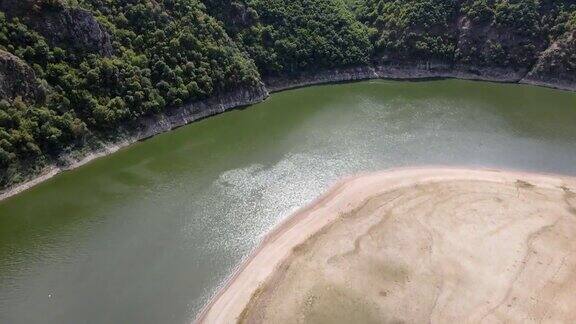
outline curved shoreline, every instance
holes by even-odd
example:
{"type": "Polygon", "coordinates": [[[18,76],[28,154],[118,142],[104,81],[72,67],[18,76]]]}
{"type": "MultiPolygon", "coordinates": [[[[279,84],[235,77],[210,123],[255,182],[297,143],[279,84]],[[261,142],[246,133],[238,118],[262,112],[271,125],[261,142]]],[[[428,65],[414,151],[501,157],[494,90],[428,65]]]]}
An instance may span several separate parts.
{"type": "Polygon", "coordinates": [[[42,183],[63,172],[72,170],[82,166],[96,159],[106,156],[137,142],[141,141],[202,119],[232,110],[248,106],[264,101],[273,93],[304,87],[317,85],[379,79],[388,80],[414,81],[432,79],[450,79],[473,80],[500,83],[513,83],[550,88],[566,91],[576,91],[576,85],[566,85],[553,82],[533,81],[525,78],[529,71],[512,71],[501,69],[488,69],[471,71],[472,67],[456,67],[440,64],[432,65],[426,64],[411,66],[394,65],[378,66],[366,66],[346,68],[340,68],[309,74],[305,73],[291,78],[269,78],[265,83],[252,89],[239,89],[224,95],[213,97],[203,101],[187,104],[180,108],[172,110],[164,114],[143,118],[139,123],[140,125],[136,131],[128,131],[129,135],[119,138],[116,142],[104,143],[100,149],[76,156],[74,152],[60,159],[67,162],[63,165],[48,165],[43,172],[24,182],[0,190],[0,202],[42,183]]]}
{"type": "Polygon", "coordinates": [[[371,174],[363,174],[343,179],[333,186],[327,192],[310,204],[286,219],[267,235],[259,245],[231,276],[222,288],[203,309],[194,322],[205,323],[235,322],[243,313],[255,294],[258,294],[263,284],[269,280],[283,263],[293,254],[294,248],[304,243],[316,233],[330,225],[342,215],[358,208],[369,197],[402,188],[439,182],[460,181],[489,182],[489,183],[533,186],[537,188],[558,190],[573,193],[576,189],[576,178],[549,174],[538,174],[514,171],[507,171],[432,167],[430,168],[406,168],[394,169],[371,174]]]}

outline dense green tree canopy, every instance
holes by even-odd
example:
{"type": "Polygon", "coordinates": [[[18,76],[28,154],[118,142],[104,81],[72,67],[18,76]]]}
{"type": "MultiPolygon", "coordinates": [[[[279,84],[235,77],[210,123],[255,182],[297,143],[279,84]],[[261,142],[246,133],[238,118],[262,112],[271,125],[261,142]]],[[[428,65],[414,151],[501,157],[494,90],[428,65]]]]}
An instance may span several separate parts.
{"type": "Polygon", "coordinates": [[[394,59],[410,57],[416,59],[431,59],[436,58],[441,59],[453,56],[455,49],[455,36],[450,26],[457,12],[457,7],[454,0],[397,0],[393,1],[375,0],[367,0],[365,4],[359,6],[358,10],[361,17],[369,26],[374,27],[377,31],[375,40],[376,50],[379,54],[394,59]]]}
{"type": "MultiPolygon", "coordinates": [[[[203,4],[190,0],[176,0],[156,1],[143,0],[125,1],[85,0],[76,2],[76,6],[88,9],[108,32],[112,38],[113,55],[107,56],[76,50],[73,44],[64,48],[51,46],[45,38],[29,26],[34,17],[17,17],[0,13],[0,49],[13,53],[27,62],[50,91],[45,102],[26,102],[19,98],[5,98],[0,107],[0,166],[5,171],[0,174],[0,185],[19,180],[15,175],[23,168],[59,154],[65,148],[85,144],[85,135],[113,136],[113,131],[121,125],[128,125],[142,116],[176,108],[186,102],[199,100],[241,86],[253,86],[259,82],[259,75],[253,62],[238,49],[215,19],[206,14],[203,4]]],[[[70,4],[53,0],[19,4],[38,10],[67,13],[70,4]]]]}
{"type": "Polygon", "coordinates": [[[360,19],[368,26],[377,29],[374,40],[377,58],[396,62],[401,61],[426,61],[433,60],[451,63],[472,64],[479,66],[493,66],[510,68],[528,67],[534,63],[539,52],[549,45],[549,41],[565,32],[571,15],[575,11],[576,5],[575,1],[533,0],[357,0],[352,4],[360,19]]]}
{"type": "Polygon", "coordinates": [[[248,0],[244,1],[224,0],[205,0],[209,11],[221,20],[227,29],[255,61],[264,76],[275,75],[284,75],[314,69],[357,65],[369,63],[372,50],[372,46],[369,39],[370,30],[356,19],[354,15],[343,0],[248,0]]]}

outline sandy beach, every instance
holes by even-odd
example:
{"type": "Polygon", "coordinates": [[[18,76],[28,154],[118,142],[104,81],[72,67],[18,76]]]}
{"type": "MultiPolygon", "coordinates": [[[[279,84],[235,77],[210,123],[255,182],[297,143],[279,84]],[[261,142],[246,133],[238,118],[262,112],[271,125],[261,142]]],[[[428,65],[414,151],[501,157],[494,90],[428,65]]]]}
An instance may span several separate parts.
{"type": "Polygon", "coordinates": [[[503,171],[436,168],[392,170],[343,179],[324,195],[272,231],[196,319],[202,323],[358,323],[405,322],[411,323],[480,322],[576,322],[576,178],[503,171]]]}

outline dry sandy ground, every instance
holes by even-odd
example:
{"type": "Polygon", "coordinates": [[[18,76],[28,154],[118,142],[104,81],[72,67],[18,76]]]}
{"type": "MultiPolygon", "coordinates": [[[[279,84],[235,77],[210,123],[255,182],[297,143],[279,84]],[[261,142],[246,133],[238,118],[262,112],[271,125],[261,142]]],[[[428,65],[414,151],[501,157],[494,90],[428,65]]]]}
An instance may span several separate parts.
{"type": "Polygon", "coordinates": [[[199,317],[198,322],[215,323],[374,323],[391,322],[426,323],[533,322],[576,323],[576,179],[556,176],[480,170],[436,169],[403,169],[345,179],[313,204],[292,217],[271,233],[199,317]]]}

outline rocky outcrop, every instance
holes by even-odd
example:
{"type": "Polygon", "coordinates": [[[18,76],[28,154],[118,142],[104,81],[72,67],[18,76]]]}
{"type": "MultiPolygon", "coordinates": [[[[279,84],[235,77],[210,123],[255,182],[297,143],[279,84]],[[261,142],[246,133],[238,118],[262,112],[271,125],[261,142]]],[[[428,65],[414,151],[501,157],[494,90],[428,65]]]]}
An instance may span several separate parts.
{"type": "Polygon", "coordinates": [[[242,30],[258,24],[258,15],[255,10],[251,8],[246,4],[241,1],[231,0],[233,1],[205,1],[205,4],[209,13],[217,19],[225,24],[227,31],[233,35],[234,35],[242,30]]]}
{"type": "Polygon", "coordinates": [[[0,98],[10,101],[19,96],[28,101],[41,101],[44,96],[44,91],[37,80],[33,69],[18,57],[6,51],[0,50],[0,98]]]}
{"type": "Polygon", "coordinates": [[[334,69],[322,71],[318,71],[313,73],[302,73],[294,75],[288,78],[284,77],[270,77],[263,79],[266,86],[270,92],[275,92],[295,88],[318,84],[343,82],[348,81],[355,81],[378,78],[378,75],[375,68],[368,66],[364,66],[360,67],[355,67],[334,69]]]}
{"type": "Polygon", "coordinates": [[[133,141],[144,139],[173,129],[190,123],[194,121],[225,112],[229,110],[242,107],[260,102],[267,98],[269,93],[262,83],[253,88],[241,88],[222,95],[212,97],[202,101],[195,102],[170,110],[164,114],[157,115],[142,119],[136,129],[130,136],[133,141]]]}
{"type": "Polygon", "coordinates": [[[490,81],[507,82],[519,82],[527,72],[527,70],[519,70],[499,68],[478,68],[473,66],[463,65],[455,65],[442,63],[428,62],[416,62],[409,64],[386,64],[374,66],[369,66],[335,69],[310,73],[303,73],[286,78],[266,78],[265,83],[270,92],[274,92],[294,88],[317,84],[328,83],[332,83],[370,79],[399,79],[397,80],[412,79],[453,78],[490,81]]]}
{"type": "Polygon", "coordinates": [[[113,52],[110,36],[106,30],[95,18],[89,11],[79,8],[73,8],[65,6],[58,1],[20,0],[2,0],[0,3],[0,11],[5,12],[8,17],[18,17],[33,29],[45,37],[51,45],[69,49],[78,52],[96,53],[105,56],[110,56],[113,52]]]}
{"type": "Polygon", "coordinates": [[[476,21],[465,15],[458,18],[456,25],[458,32],[456,48],[455,63],[484,67],[498,67],[502,68],[511,67],[522,67],[531,66],[536,60],[539,52],[546,48],[546,41],[539,35],[526,35],[517,29],[498,26],[493,22],[489,21],[476,21]]]}
{"type": "Polygon", "coordinates": [[[78,51],[93,53],[97,53],[104,56],[110,56],[113,52],[109,34],[105,29],[94,17],[91,13],[83,9],[68,9],[57,12],[48,12],[40,19],[33,19],[35,29],[40,31],[47,38],[50,43],[60,46],[71,48],[78,51]]]}
{"type": "Polygon", "coordinates": [[[522,81],[524,83],[553,87],[563,89],[576,91],[576,29],[565,34],[556,41],[547,49],[541,54],[537,62],[532,69],[522,81]]]}

